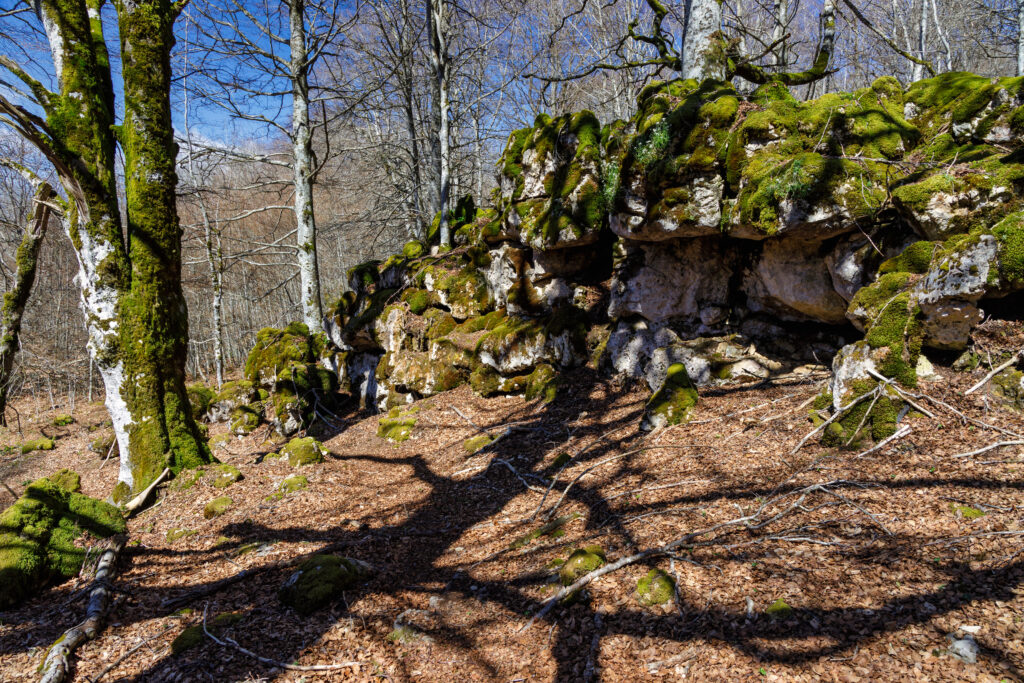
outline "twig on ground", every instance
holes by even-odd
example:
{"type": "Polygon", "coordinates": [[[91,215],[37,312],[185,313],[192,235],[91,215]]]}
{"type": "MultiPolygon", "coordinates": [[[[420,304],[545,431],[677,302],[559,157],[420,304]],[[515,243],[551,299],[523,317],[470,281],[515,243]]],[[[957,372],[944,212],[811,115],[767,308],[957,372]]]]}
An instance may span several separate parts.
{"type": "Polygon", "coordinates": [[[683,485],[708,483],[708,480],[684,480],[663,485],[635,489],[623,492],[606,498],[606,502],[624,496],[636,493],[672,488],[683,485]]]}
{"type": "Polygon", "coordinates": [[[1024,347],[1015,353],[1011,358],[998,366],[991,371],[981,380],[963,393],[965,396],[970,395],[983,387],[997,375],[1004,370],[1024,358],[1024,347]]]}
{"type": "Polygon", "coordinates": [[[831,416],[820,425],[804,436],[791,451],[790,454],[796,454],[808,440],[823,430],[834,421],[838,419],[849,410],[861,402],[875,396],[883,385],[880,385],[873,390],[865,393],[857,397],[846,406],[842,406],[831,416]]]}
{"type": "Polygon", "coordinates": [[[980,454],[1003,447],[1024,445],[1024,441],[1020,440],[1016,440],[1014,441],[1003,441],[995,443],[973,451],[958,454],[948,457],[953,458],[965,458],[980,454]]]}
{"type": "Polygon", "coordinates": [[[119,665],[129,657],[148,643],[157,638],[163,635],[169,630],[170,626],[165,626],[161,631],[149,637],[145,638],[126,652],[121,656],[109,664],[96,675],[90,679],[90,683],[97,683],[100,679],[119,665]]]}
{"type": "Polygon", "coordinates": [[[90,591],[85,620],[69,629],[51,646],[40,668],[41,676],[40,683],[59,683],[65,679],[69,666],[69,658],[77,647],[86,641],[95,638],[99,632],[108,609],[111,590],[111,579],[116,569],[117,556],[126,543],[127,537],[118,534],[107,542],[107,547],[100,556],[95,577],[90,591]]]}
{"type": "Polygon", "coordinates": [[[298,665],[281,662],[261,656],[241,646],[231,638],[225,636],[223,640],[211,634],[207,628],[206,621],[208,607],[204,606],[202,626],[204,634],[216,643],[222,646],[230,646],[244,654],[266,664],[293,671],[326,671],[366,666],[364,662],[353,661],[319,665],[298,665]]]}
{"type": "Polygon", "coordinates": [[[893,434],[879,442],[872,447],[856,455],[853,459],[861,458],[881,449],[893,441],[904,437],[912,431],[911,427],[907,426],[903,426],[893,434]]]}

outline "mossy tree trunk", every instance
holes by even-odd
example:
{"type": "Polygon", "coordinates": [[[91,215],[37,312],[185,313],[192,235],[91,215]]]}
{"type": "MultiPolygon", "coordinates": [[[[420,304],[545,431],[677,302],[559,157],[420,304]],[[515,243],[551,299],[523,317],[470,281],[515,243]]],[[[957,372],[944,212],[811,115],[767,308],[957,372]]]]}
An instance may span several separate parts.
{"type": "Polygon", "coordinates": [[[315,217],[312,191],[315,171],[315,161],[311,141],[312,135],[309,112],[309,63],[305,22],[305,0],[288,0],[290,61],[289,66],[292,91],[292,130],[294,189],[294,202],[303,321],[313,334],[322,331],[322,308],[317,255],[315,217]]]}
{"type": "Polygon", "coordinates": [[[213,460],[211,453],[192,416],[185,385],[188,327],[187,309],[181,287],[181,231],[176,210],[176,155],[170,107],[172,28],[178,9],[167,0],[122,0],[117,2],[123,69],[125,112],[120,136],[125,158],[125,184],[131,281],[119,311],[125,379],[123,391],[132,419],[129,431],[128,476],[120,478],[133,492],[142,490],[168,466],[175,472],[213,460]]]}
{"type": "Polygon", "coordinates": [[[107,49],[100,16],[101,0],[41,0],[36,7],[46,33],[59,89],[52,93],[8,61],[2,65],[26,84],[46,115],[44,124],[11,110],[8,102],[0,101],[18,133],[37,147],[52,164],[65,191],[67,200],[54,199],[63,206],[63,225],[75,249],[79,266],[78,278],[88,339],[88,349],[104,383],[106,403],[122,454],[128,452],[127,427],[131,419],[121,392],[124,376],[120,353],[118,310],[121,294],[127,289],[127,255],[123,239],[115,171],[114,96],[107,49]]]}
{"type": "Polygon", "coordinates": [[[6,426],[6,406],[13,365],[18,349],[22,318],[35,278],[39,250],[52,213],[50,203],[56,195],[49,183],[37,181],[33,207],[28,218],[16,255],[16,266],[13,286],[4,294],[0,310],[0,425],[6,426]]]}

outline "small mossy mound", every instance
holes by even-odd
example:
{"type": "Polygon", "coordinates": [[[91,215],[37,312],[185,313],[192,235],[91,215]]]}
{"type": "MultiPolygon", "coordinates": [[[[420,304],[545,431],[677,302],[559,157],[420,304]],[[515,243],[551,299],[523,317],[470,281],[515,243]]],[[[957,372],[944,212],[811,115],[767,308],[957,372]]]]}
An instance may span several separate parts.
{"type": "Polygon", "coordinates": [[[209,439],[209,445],[212,450],[225,449],[234,439],[232,433],[226,432],[214,436],[209,439]]]}
{"type": "Polygon", "coordinates": [[[397,406],[390,409],[386,416],[379,417],[377,436],[395,443],[400,443],[409,439],[417,422],[418,406],[403,411],[397,406]]]}
{"type": "Polygon", "coordinates": [[[956,505],[951,503],[950,508],[953,514],[960,519],[971,520],[978,519],[985,516],[985,512],[975,507],[964,505],[956,505]]]}
{"type": "Polygon", "coordinates": [[[234,434],[240,436],[244,436],[253,432],[258,428],[262,420],[262,411],[256,407],[251,405],[243,405],[237,407],[231,411],[231,421],[229,429],[234,434]]]}
{"type": "Polygon", "coordinates": [[[607,560],[603,548],[598,545],[593,545],[577,549],[572,552],[561,567],[559,574],[559,578],[563,586],[569,586],[580,578],[604,565],[607,560]]]}
{"type": "Polygon", "coordinates": [[[306,615],[326,606],[343,591],[351,587],[370,573],[370,568],[365,563],[341,556],[321,554],[313,556],[303,561],[284,583],[278,593],[280,600],[301,614],[306,615]]]}
{"type": "Polygon", "coordinates": [[[43,437],[41,438],[27,441],[22,443],[20,447],[22,455],[39,450],[52,450],[55,446],[55,440],[43,437]]]}
{"type": "MultiPolygon", "coordinates": [[[[868,437],[877,442],[890,436],[896,432],[898,416],[905,403],[893,389],[887,389],[876,397],[863,399],[826,428],[822,436],[822,445],[844,448],[858,448],[868,437]]],[[[846,406],[857,398],[877,388],[878,383],[873,380],[858,380],[851,383],[843,402],[846,406]]]]}
{"type": "Polygon", "coordinates": [[[291,475],[283,480],[278,486],[277,491],[265,499],[268,501],[274,501],[279,500],[290,494],[306,489],[309,483],[307,477],[300,475],[291,475]]]}
{"type": "Polygon", "coordinates": [[[208,502],[204,508],[204,518],[208,520],[222,515],[233,505],[234,501],[229,496],[220,496],[208,502]]]}
{"type": "Polygon", "coordinates": [[[54,417],[52,421],[52,425],[60,427],[63,426],[67,426],[72,424],[76,421],[71,415],[67,414],[61,414],[54,417]]]}
{"type": "Polygon", "coordinates": [[[492,437],[486,434],[479,434],[464,441],[464,449],[466,453],[471,455],[476,453],[488,445],[493,441],[492,437]]]}
{"type": "Polygon", "coordinates": [[[665,381],[649,400],[646,406],[642,426],[646,429],[654,429],[669,425],[681,424],[689,421],[691,413],[698,400],[697,392],[687,372],[685,365],[677,362],[668,368],[665,381]]]}
{"type": "Polygon", "coordinates": [[[193,418],[196,420],[201,420],[205,418],[212,404],[218,395],[214,390],[200,383],[195,383],[187,386],[187,392],[191,407],[193,418]]]}
{"type": "MultiPolygon", "coordinates": [[[[171,642],[171,652],[176,655],[200,645],[204,639],[203,624],[196,624],[185,629],[171,642]]],[[[222,613],[207,622],[206,628],[211,634],[218,636],[225,630],[243,619],[244,615],[240,613],[222,613]]]]}
{"type": "Polygon", "coordinates": [[[115,436],[112,432],[107,432],[100,435],[89,443],[88,449],[93,452],[103,456],[111,455],[111,457],[117,457],[119,451],[115,436]]]}
{"type": "Polygon", "coordinates": [[[197,531],[185,528],[170,528],[165,535],[165,539],[168,544],[172,544],[181,539],[197,534],[197,531]]]}
{"type": "Polygon", "coordinates": [[[286,458],[291,467],[300,467],[313,464],[322,463],[328,451],[321,443],[312,437],[294,438],[279,451],[279,456],[286,458]]]}
{"type": "Polygon", "coordinates": [[[765,609],[765,614],[774,619],[784,619],[790,616],[794,609],[786,603],[784,599],[780,598],[773,602],[770,606],[765,609]]]}
{"type": "Polygon", "coordinates": [[[672,577],[662,570],[653,568],[649,573],[638,581],[636,590],[637,598],[641,605],[648,606],[664,604],[673,600],[675,595],[675,582],[672,577]]]}
{"type": "Polygon", "coordinates": [[[236,482],[243,478],[241,472],[235,467],[229,464],[219,464],[213,468],[214,478],[211,483],[216,488],[226,488],[236,482]]]}
{"type": "Polygon", "coordinates": [[[51,478],[43,478],[29,484],[22,496],[0,516],[0,586],[0,607],[14,606],[34,591],[49,583],[65,580],[78,574],[86,551],[74,542],[86,534],[101,538],[125,532],[126,526],[120,511],[112,505],[77,493],[81,483],[78,474],[63,469],[51,478]]]}
{"type": "Polygon", "coordinates": [[[1009,368],[996,375],[991,381],[991,390],[994,395],[1001,399],[1006,407],[1024,411],[1024,372],[1013,368],[1009,368]]]}
{"type": "MultiPolygon", "coordinates": [[[[565,533],[562,527],[567,523],[578,517],[577,514],[561,516],[519,537],[512,542],[509,547],[514,550],[524,547],[534,540],[544,536],[549,536],[553,538],[562,537],[565,533]]],[[[559,567],[565,562],[560,561],[559,567]]]]}
{"type": "Polygon", "coordinates": [[[206,467],[201,467],[189,470],[184,470],[175,477],[170,486],[171,489],[178,491],[189,490],[201,481],[206,473],[206,467]]]}

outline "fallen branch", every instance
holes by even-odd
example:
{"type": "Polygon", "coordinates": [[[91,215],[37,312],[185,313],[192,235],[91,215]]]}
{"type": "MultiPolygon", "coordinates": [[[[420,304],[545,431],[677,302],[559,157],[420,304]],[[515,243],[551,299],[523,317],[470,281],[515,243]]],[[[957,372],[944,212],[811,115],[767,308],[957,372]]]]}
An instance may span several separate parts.
{"type": "Polygon", "coordinates": [[[86,641],[95,638],[100,630],[108,608],[111,589],[110,579],[114,573],[118,555],[125,545],[127,538],[121,534],[111,539],[99,559],[96,574],[91,586],[85,620],[65,632],[50,648],[40,669],[42,675],[40,679],[41,683],[59,683],[65,679],[69,665],[69,658],[77,647],[86,641]]]}
{"type": "Polygon", "coordinates": [[[1024,358],[1024,347],[1015,353],[1010,359],[996,367],[981,380],[964,393],[965,396],[970,395],[983,387],[997,375],[1004,370],[1024,358]]]}
{"type": "Polygon", "coordinates": [[[325,671],[366,666],[365,662],[353,661],[321,665],[298,665],[281,662],[261,656],[241,646],[231,638],[225,636],[223,641],[210,633],[206,626],[207,606],[204,607],[202,626],[204,634],[216,643],[222,646],[230,646],[244,654],[266,664],[292,671],[325,671]]]}
{"type": "Polygon", "coordinates": [[[808,440],[826,428],[830,424],[838,419],[849,410],[861,402],[870,398],[875,397],[883,385],[880,385],[873,390],[859,396],[845,406],[841,406],[837,411],[820,425],[803,437],[797,445],[791,450],[790,454],[796,454],[808,440]]]}
{"type": "Polygon", "coordinates": [[[995,443],[973,451],[949,456],[951,458],[965,458],[980,454],[1003,447],[1024,445],[1024,441],[1016,440],[1018,441],[1004,441],[995,443]]]}
{"type": "Polygon", "coordinates": [[[139,510],[144,504],[146,500],[155,487],[160,484],[167,475],[170,474],[170,468],[165,468],[163,472],[143,491],[125,505],[125,511],[130,516],[139,510]]]}
{"type": "Polygon", "coordinates": [[[119,665],[142,647],[153,640],[163,635],[169,630],[169,626],[165,626],[163,630],[149,637],[145,638],[126,652],[120,657],[109,664],[96,675],[90,679],[90,683],[97,683],[100,679],[119,665]]]}
{"type": "Polygon", "coordinates": [[[901,438],[908,434],[913,430],[908,426],[903,426],[893,434],[879,442],[872,447],[856,455],[853,459],[860,458],[879,450],[891,442],[901,438]]]}

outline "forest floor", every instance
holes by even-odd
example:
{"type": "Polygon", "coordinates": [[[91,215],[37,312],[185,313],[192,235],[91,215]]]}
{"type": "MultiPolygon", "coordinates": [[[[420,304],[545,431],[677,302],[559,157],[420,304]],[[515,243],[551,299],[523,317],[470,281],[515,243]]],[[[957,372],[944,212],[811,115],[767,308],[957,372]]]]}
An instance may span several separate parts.
{"type": "MultiPolygon", "coordinates": [[[[988,389],[964,396],[985,370],[959,374],[938,366],[939,380],[921,384],[915,402],[935,416],[905,417],[903,434],[877,450],[824,448],[815,436],[792,452],[811,429],[807,402],[820,391],[826,372],[792,375],[763,383],[704,390],[691,423],[648,433],[638,430],[646,393],[620,387],[583,369],[569,376],[556,401],[548,405],[516,398],[479,399],[466,387],[421,401],[411,439],[397,445],[377,437],[378,416],[348,413],[325,442],[332,456],[302,470],[310,486],[276,500],[268,499],[293,468],[274,458],[266,427],[216,453],[245,477],[225,490],[212,487],[209,475],[189,489],[166,486],[156,504],[129,521],[130,538],[115,581],[116,601],[105,631],[77,652],[73,680],[117,681],[353,680],[376,681],[761,681],[1020,681],[1024,675],[1024,446],[1006,446],[963,458],[961,454],[1016,437],[1023,429],[1021,413],[1000,407],[988,389]],[[306,618],[283,606],[276,593],[293,569],[286,562],[327,546],[374,566],[372,577],[306,618]],[[628,565],[595,580],[578,601],[531,620],[558,588],[556,563],[576,548],[599,543],[611,561],[702,531],[671,556],[628,565]],[[242,615],[217,633],[269,660],[300,666],[351,663],[325,671],[286,670],[207,639],[175,655],[169,645],[187,627],[202,623],[204,613],[242,615]],[[677,597],[666,605],[644,608],[635,597],[636,582],[655,566],[676,577],[677,597]],[[980,648],[977,663],[967,664],[948,654],[952,639],[970,635],[980,648]],[[181,606],[165,603],[245,570],[252,574],[181,606]],[[463,446],[479,429],[505,437],[475,455],[463,446]],[[235,501],[225,514],[206,521],[203,506],[221,494],[235,501]],[[565,521],[546,535],[535,535],[550,518],[565,521]],[[172,528],[195,532],[169,543],[172,528]],[[768,610],[781,598],[790,609],[768,610]]],[[[33,681],[45,647],[83,615],[83,580],[71,580],[0,616],[0,680],[33,681]]],[[[101,405],[80,406],[54,451],[4,457],[3,479],[14,488],[66,466],[80,472],[84,493],[104,497],[116,481],[116,464],[86,450],[94,426],[105,418],[101,405]]],[[[1009,347],[1022,344],[1020,326],[991,333],[1009,347]]],[[[28,405],[21,407],[25,434],[53,416],[42,412],[34,423],[28,405]]],[[[0,507],[12,501],[2,490],[0,507]]]]}

